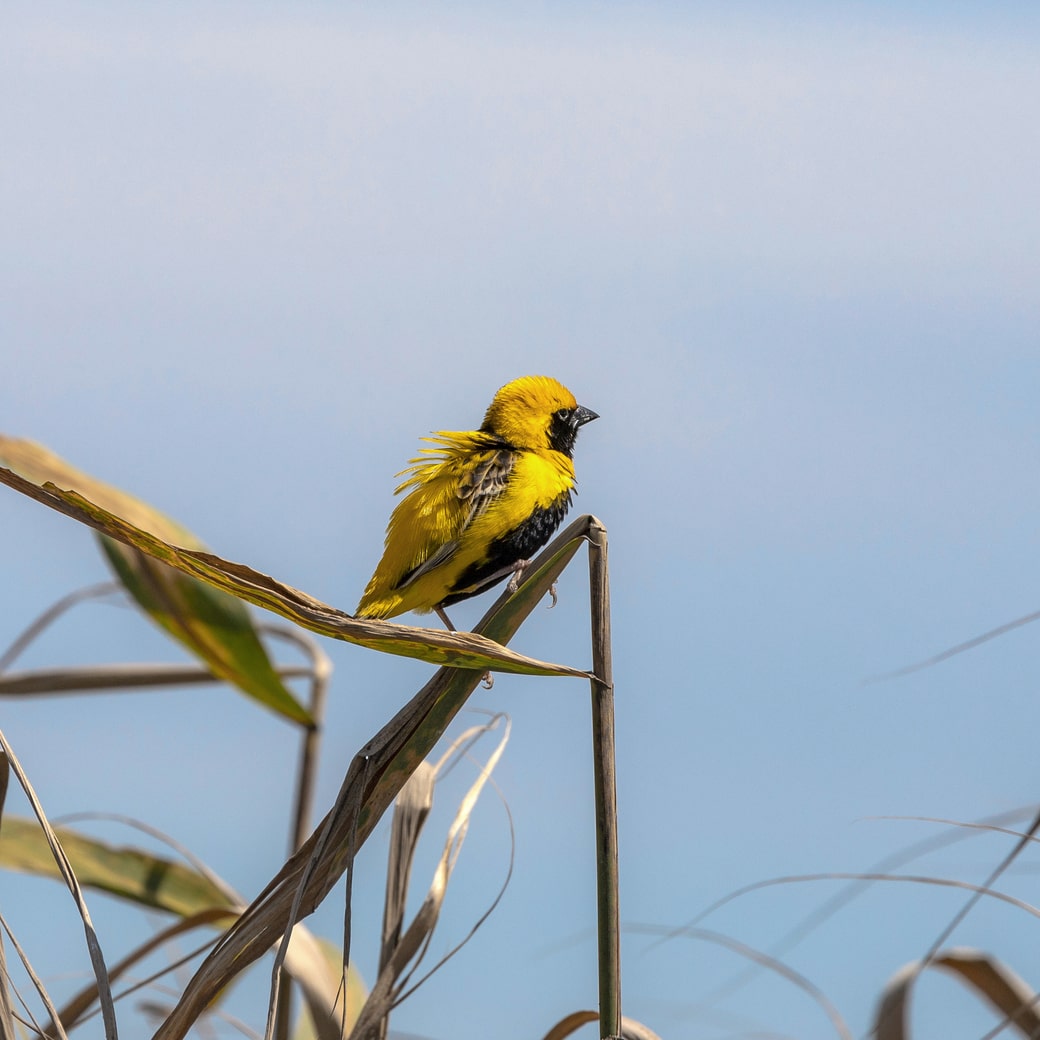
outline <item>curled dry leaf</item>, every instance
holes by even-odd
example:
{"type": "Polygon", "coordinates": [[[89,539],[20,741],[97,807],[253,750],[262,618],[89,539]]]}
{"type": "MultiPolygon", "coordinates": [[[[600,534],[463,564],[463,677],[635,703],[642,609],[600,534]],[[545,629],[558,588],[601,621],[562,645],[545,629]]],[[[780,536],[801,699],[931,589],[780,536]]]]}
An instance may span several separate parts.
{"type": "MultiPolygon", "coordinates": [[[[589,1010],[572,1012],[553,1026],[542,1040],[565,1040],[583,1026],[599,1020],[599,1013],[589,1010]]],[[[648,1027],[630,1018],[621,1017],[621,1031],[616,1040],[660,1040],[659,1036],[648,1027]]]]}
{"type": "Polygon", "coordinates": [[[925,967],[939,968],[950,973],[1003,1016],[1005,1022],[1027,1038],[1040,1036],[1040,995],[1035,992],[1009,967],[982,951],[965,948],[955,948],[940,953],[925,965],[917,961],[905,966],[891,978],[880,999],[875,1016],[873,1035],[879,1040],[907,1040],[911,1035],[909,1016],[910,998],[913,985],[925,967]]]}
{"type": "MultiPolygon", "coordinates": [[[[451,825],[427,895],[410,925],[402,933],[401,922],[410,866],[419,832],[431,805],[436,768],[424,762],[401,791],[395,811],[392,841],[395,833],[400,847],[391,846],[391,874],[395,882],[393,891],[388,885],[388,899],[384,922],[384,938],[380,961],[380,971],[349,1040],[370,1040],[386,1036],[390,1010],[403,999],[412,974],[423,958],[437,924],[450,879],[467,831],[470,818],[481,793],[503,753],[509,736],[508,721],[505,731],[476,780],[465,794],[451,825]],[[399,815],[403,821],[397,826],[399,815]]],[[[485,726],[477,727],[460,736],[459,741],[469,743],[479,731],[488,732],[502,717],[497,716],[485,726]]],[[[460,949],[461,943],[448,956],[460,949]]]]}

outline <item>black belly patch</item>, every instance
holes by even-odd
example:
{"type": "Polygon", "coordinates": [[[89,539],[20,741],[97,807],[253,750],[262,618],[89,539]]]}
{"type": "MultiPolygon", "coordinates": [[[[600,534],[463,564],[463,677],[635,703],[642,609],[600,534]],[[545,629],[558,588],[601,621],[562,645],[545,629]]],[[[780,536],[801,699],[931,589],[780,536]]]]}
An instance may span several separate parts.
{"type": "Polygon", "coordinates": [[[469,566],[458,578],[454,588],[467,590],[447,595],[437,606],[445,607],[480,593],[502,581],[510,569],[520,560],[528,560],[544,547],[561,523],[571,503],[571,495],[569,490],[547,507],[537,510],[524,522],[506,535],[491,543],[487,559],[469,566]]]}

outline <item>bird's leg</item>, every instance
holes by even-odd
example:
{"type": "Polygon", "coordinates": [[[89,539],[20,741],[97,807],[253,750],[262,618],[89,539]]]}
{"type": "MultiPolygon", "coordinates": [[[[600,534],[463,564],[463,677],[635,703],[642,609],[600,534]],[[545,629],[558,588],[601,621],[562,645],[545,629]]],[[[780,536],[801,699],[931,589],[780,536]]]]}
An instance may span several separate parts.
{"type": "MultiPolygon", "coordinates": [[[[512,594],[516,592],[523,580],[526,571],[530,564],[530,560],[520,560],[512,567],[512,576],[507,586],[508,592],[512,594]]],[[[556,606],[558,601],[557,587],[554,581],[548,590],[552,600],[549,609],[556,606]]]]}
{"type": "MultiPolygon", "coordinates": [[[[434,609],[439,618],[449,631],[456,632],[457,630],[442,607],[438,606],[434,609]]],[[[484,688],[489,690],[493,687],[494,681],[493,675],[490,670],[485,672],[481,678],[481,681],[484,688]]]]}
{"type": "Polygon", "coordinates": [[[524,574],[530,563],[530,560],[519,560],[514,565],[512,571],[512,576],[507,586],[508,592],[515,593],[523,580],[524,574]]]}

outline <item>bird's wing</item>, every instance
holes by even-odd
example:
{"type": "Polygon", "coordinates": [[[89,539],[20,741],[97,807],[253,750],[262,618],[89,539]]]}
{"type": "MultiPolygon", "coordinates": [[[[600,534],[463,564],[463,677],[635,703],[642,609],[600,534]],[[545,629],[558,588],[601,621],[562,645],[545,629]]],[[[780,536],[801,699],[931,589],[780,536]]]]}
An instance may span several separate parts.
{"type": "Polygon", "coordinates": [[[485,509],[487,505],[505,489],[510,474],[514,466],[515,456],[511,450],[503,448],[488,454],[486,458],[481,458],[471,470],[460,478],[458,492],[459,498],[471,506],[467,524],[477,515],[485,509]]]}
{"type": "MultiPolygon", "coordinates": [[[[458,550],[468,527],[505,489],[515,462],[515,453],[506,447],[480,453],[473,459],[467,459],[452,473],[449,468],[441,475],[454,485],[453,496],[455,503],[451,511],[457,518],[450,536],[434,547],[425,560],[404,574],[395,586],[398,590],[403,589],[421,577],[452,558],[458,550]]],[[[453,468],[450,462],[443,461],[439,464],[453,468]]],[[[439,465],[432,461],[421,465],[439,465]]],[[[420,471],[421,466],[416,466],[416,472],[420,471]]]]}

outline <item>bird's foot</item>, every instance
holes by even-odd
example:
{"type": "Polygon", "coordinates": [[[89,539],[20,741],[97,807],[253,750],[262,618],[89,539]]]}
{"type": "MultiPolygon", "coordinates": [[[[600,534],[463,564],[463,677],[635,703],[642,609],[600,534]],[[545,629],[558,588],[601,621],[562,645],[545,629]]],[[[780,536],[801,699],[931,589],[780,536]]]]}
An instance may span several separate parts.
{"type": "Polygon", "coordinates": [[[530,560],[520,560],[514,565],[513,572],[507,587],[508,593],[515,593],[523,580],[524,574],[529,565],[530,560]]]}
{"type": "Polygon", "coordinates": [[[485,690],[490,690],[494,684],[494,677],[490,671],[486,671],[481,678],[481,684],[485,690]]]}
{"type": "Polygon", "coordinates": [[[552,609],[557,605],[558,601],[557,587],[556,582],[553,582],[548,591],[551,598],[551,602],[546,609],[552,609]]]}

